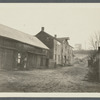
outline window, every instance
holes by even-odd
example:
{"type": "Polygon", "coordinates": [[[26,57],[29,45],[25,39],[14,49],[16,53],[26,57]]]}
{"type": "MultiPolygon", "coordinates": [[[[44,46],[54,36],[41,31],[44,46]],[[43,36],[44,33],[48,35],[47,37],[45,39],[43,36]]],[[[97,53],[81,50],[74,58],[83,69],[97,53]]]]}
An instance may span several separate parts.
{"type": "Polygon", "coordinates": [[[49,41],[49,37],[45,38],[49,41]]]}
{"type": "Polygon", "coordinates": [[[60,63],[60,55],[58,55],[58,60],[60,63]]]}
{"type": "Polygon", "coordinates": [[[21,59],[21,55],[22,54],[18,53],[18,61],[16,62],[20,63],[21,59]]]}
{"type": "Polygon", "coordinates": [[[56,53],[55,55],[55,61],[56,59],[56,53]]]}

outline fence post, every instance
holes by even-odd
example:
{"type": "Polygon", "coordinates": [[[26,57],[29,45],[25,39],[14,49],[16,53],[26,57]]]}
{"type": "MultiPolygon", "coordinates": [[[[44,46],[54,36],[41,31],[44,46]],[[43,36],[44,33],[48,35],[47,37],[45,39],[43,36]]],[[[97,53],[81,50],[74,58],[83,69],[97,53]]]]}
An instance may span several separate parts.
{"type": "Polygon", "coordinates": [[[100,80],[100,47],[98,47],[98,59],[99,63],[98,61],[99,73],[99,82],[100,80]]]}

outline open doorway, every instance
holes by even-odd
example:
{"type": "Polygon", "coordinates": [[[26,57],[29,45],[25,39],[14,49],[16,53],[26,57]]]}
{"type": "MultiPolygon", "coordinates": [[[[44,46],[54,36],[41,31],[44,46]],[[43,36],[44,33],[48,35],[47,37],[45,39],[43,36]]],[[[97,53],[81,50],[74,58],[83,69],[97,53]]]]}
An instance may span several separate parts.
{"type": "Polygon", "coordinates": [[[20,69],[21,67],[21,53],[18,52],[17,55],[17,69],[20,69]]]}
{"type": "Polygon", "coordinates": [[[17,55],[17,69],[18,69],[22,70],[27,68],[27,55],[24,53],[18,52],[17,55]]]}
{"type": "Polygon", "coordinates": [[[66,65],[66,56],[64,56],[65,62],[66,65]]]}

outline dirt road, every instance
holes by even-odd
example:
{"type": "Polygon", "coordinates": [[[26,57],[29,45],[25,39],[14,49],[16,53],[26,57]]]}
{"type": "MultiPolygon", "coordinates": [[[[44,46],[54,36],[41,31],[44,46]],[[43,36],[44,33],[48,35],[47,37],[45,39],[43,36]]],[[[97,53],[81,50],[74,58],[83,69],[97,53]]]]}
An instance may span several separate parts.
{"type": "Polygon", "coordinates": [[[60,67],[55,69],[35,69],[31,71],[0,71],[0,91],[3,92],[100,92],[100,85],[99,83],[95,83],[84,81],[84,78],[88,70],[87,65],[83,63],[79,64],[76,64],[73,66],[60,67]]]}

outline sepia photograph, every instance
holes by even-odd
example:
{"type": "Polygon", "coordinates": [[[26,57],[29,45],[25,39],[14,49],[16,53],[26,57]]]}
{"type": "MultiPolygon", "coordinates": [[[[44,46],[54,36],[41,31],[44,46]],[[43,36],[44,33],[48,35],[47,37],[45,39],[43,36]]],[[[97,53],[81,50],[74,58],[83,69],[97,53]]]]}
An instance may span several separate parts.
{"type": "Polygon", "coordinates": [[[0,92],[3,93],[61,93],[100,93],[100,3],[42,3],[0,3],[0,92]]]}

